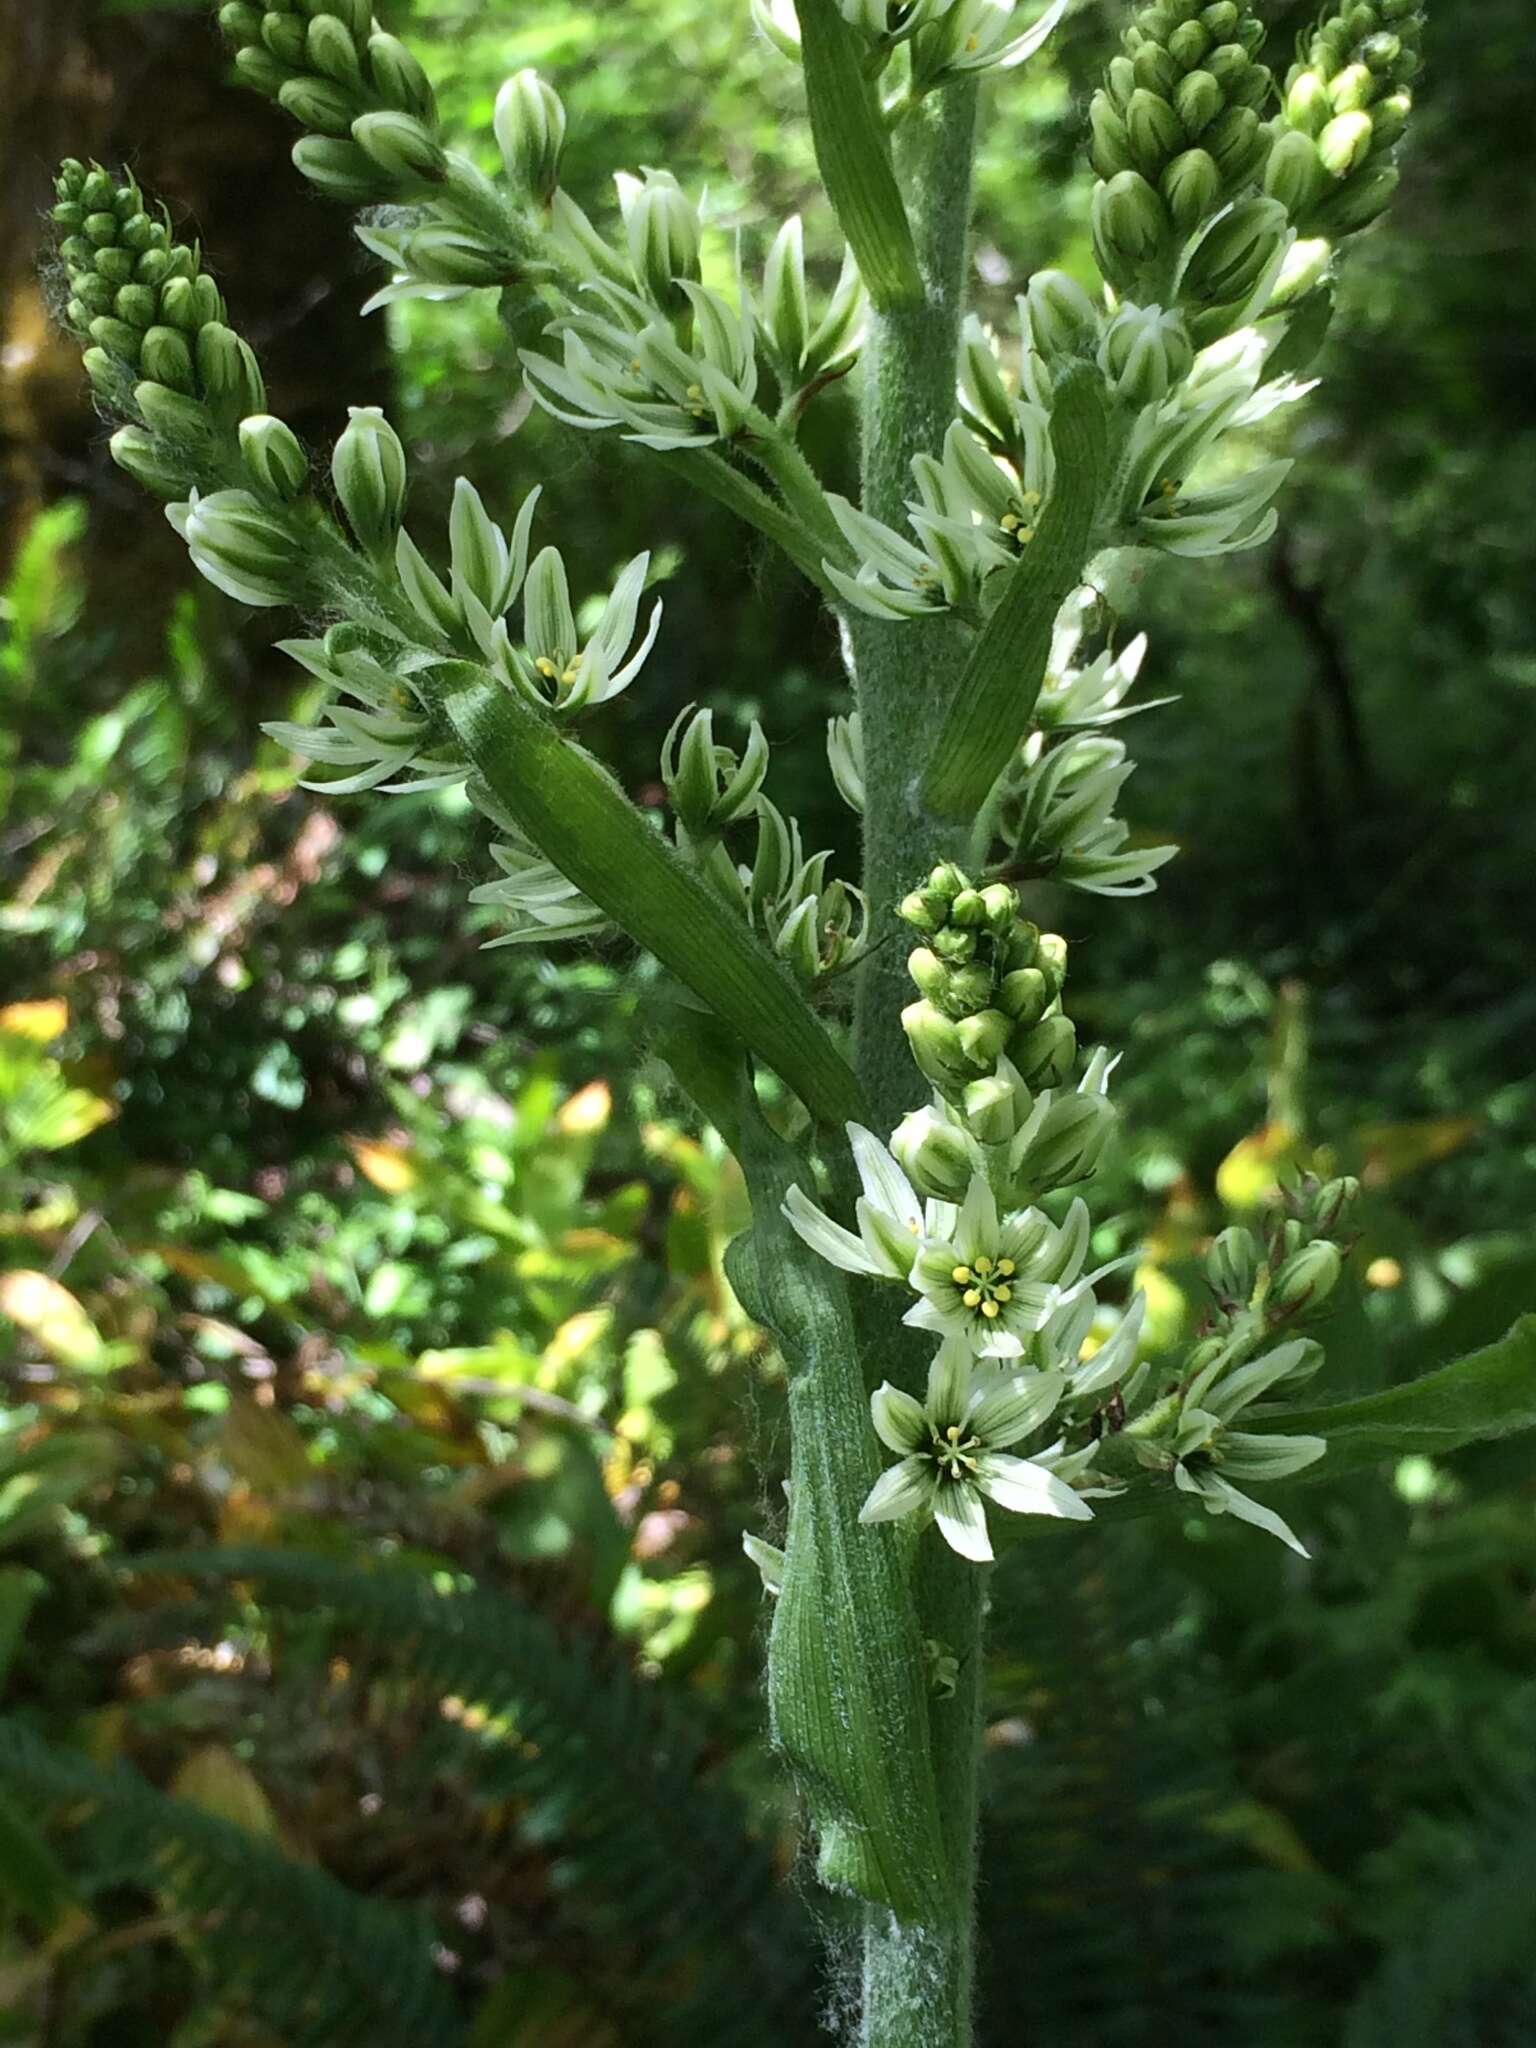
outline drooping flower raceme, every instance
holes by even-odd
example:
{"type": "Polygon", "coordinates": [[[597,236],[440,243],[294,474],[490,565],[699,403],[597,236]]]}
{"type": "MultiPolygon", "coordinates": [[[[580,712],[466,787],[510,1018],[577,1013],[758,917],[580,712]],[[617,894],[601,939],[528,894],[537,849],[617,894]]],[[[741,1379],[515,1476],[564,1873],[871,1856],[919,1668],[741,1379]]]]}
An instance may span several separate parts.
{"type": "Polygon", "coordinates": [[[871,1396],[871,1415],[877,1435],[900,1459],[880,1476],[864,1504],[860,1519],[866,1523],[912,1517],[936,1522],[944,1538],[959,1555],[982,1563],[994,1556],[983,1503],[986,1499],[1010,1512],[1086,1520],[1093,1512],[1070,1485],[1046,1467],[1009,1451],[1048,1420],[1061,1398],[1065,1384],[1059,1373],[1039,1372],[1006,1376],[993,1369],[978,1370],[966,1342],[952,1338],[941,1347],[931,1367],[923,1401],[886,1382],[871,1396]]]}

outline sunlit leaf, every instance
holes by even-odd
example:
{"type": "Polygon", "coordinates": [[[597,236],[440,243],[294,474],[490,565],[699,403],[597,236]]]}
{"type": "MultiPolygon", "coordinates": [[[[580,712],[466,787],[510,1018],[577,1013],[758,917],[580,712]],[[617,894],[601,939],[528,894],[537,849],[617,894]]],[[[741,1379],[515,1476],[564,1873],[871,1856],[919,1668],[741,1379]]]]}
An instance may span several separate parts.
{"type": "Polygon", "coordinates": [[[404,1194],[417,1185],[419,1177],[417,1168],[408,1152],[404,1148],[380,1141],[348,1137],[346,1143],[358,1170],[371,1185],[388,1194],[404,1194]]]}
{"type": "Polygon", "coordinates": [[[1363,1154],[1360,1176],[1367,1186],[1383,1186],[1414,1170],[1452,1155],[1470,1140],[1481,1127],[1481,1120],[1474,1117],[1449,1117],[1394,1124],[1377,1123],[1362,1125],[1353,1135],[1363,1154]]]}
{"type": "Polygon", "coordinates": [[[1216,1173],[1216,1189],[1221,1202],[1230,1209],[1241,1211],[1257,1207],[1275,1192],[1283,1178],[1298,1171],[1306,1161],[1306,1149],[1300,1135],[1285,1123],[1273,1122],[1243,1139],[1230,1151],[1216,1173]]]}
{"type": "Polygon", "coordinates": [[[68,1003],[63,998],[45,998],[36,1000],[16,1002],[0,1007],[0,1033],[29,1039],[41,1044],[51,1043],[64,1033],[69,1023],[68,1003]]]}
{"type": "Polygon", "coordinates": [[[99,1367],[109,1360],[106,1344],[83,1305],[64,1285],[44,1272],[22,1269],[0,1274],[0,1312],[35,1340],[41,1349],[60,1364],[84,1371],[99,1367]]]}

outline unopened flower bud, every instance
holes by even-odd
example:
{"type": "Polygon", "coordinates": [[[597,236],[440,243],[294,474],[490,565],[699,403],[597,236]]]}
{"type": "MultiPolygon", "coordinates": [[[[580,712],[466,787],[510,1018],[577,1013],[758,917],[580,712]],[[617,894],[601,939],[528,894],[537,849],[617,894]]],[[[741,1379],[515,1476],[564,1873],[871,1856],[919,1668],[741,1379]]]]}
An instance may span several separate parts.
{"type": "Polygon", "coordinates": [[[1191,235],[1221,202],[1223,187],[1220,170],[1210,153],[1200,147],[1183,152],[1169,164],[1160,181],[1160,190],[1176,229],[1183,235],[1191,235]]]}
{"type": "Polygon", "coordinates": [[[942,1007],[958,1018],[976,1014],[992,1006],[993,990],[993,977],[990,969],[978,961],[948,971],[948,980],[942,1007]]]}
{"type": "Polygon", "coordinates": [[[1251,1233],[1239,1225],[1223,1230],[1213,1241],[1205,1257],[1206,1277],[1219,1302],[1233,1306],[1245,1306],[1251,1298],[1258,1274],[1259,1249],[1251,1233]]]}
{"type": "Polygon", "coordinates": [[[344,205],[357,206],[375,203],[389,187],[376,161],[353,141],[321,136],[306,136],[294,145],[290,155],[297,170],[325,196],[344,205]]]}
{"type": "Polygon", "coordinates": [[[902,1013],[902,1024],[914,1059],[925,1076],[945,1094],[957,1094],[973,1076],[973,1067],[966,1057],[959,1037],[959,1027],[929,1002],[924,1001],[908,1006],[902,1013]]]}
{"type": "Polygon", "coordinates": [[[980,892],[988,926],[999,937],[1006,935],[1013,925],[1018,913],[1018,893],[1011,885],[999,882],[987,885],[980,892]]]}
{"type": "Polygon", "coordinates": [[[1360,1181],[1352,1176],[1344,1176],[1325,1183],[1318,1193],[1313,1208],[1313,1218],[1316,1229],[1325,1234],[1331,1234],[1336,1228],[1346,1212],[1359,1197],[1360,1181]]]}
{"type": "Polygon", "coordinates": [[[1295,129],[1286,129],[1276,136],[1265,165],[1264,188],[1267,195],[1282,205],[1293,220],[1304,215],[1324,188],[1326,180],[1316,144],[1310,136],[1295,129]]]}
{"type": "Polygon", "coordinates": [[[175,328],[164,326],[152,326],[145,335],[140,354],[140,365],[145,379],[170,391],[191,395],[197,388],[192,351],[184,334],[175,328]]]}
{"type": "Polygon", "coordinates": [[[987,1009],[962,1019],[957,1028],[962,1051],[975,1069],[991,1068],[1008,1046],[1014,1030],[1013,1021],[1004,1012],[994,1009],[987,1009]]]}
{"type": "Polygon", "coordinates": [[[941,863],[932,870],[926,886],[929,892],[946,906],[950,905],[961,892],[970,887],[969,879],[954,863],[941,863]]]}
{"type": "Polygon", "coordinates": [[[1100,347],[1100,363],[1114,395],[1121,403],[1136,409],[1160,403],[1188,374],[1195,355],[1184,321],[1178,313],[1157,307],[1127,306],[1112,322],[1100,347]]]}
{"type": "Polygon", "coordinates": [[[663,747],[661,761],[663,780],[673,807],[687,832],[695,841],[714,836],[755,811],[769,762],[769,749],[760,725],[753,721],[745,753],[739,758],[731,749],[715,744],[712,711],[686,707],[672,726],[663,747]]]}
{"type": "Polygon", "coordinates": [[[1010,1163],[1018,1179],[1040,1194],[1088,1179],[1097,1170],[1113,1137],[1117,1121],[1116,1111],[1105,1094],[1093,1090],[1053,1094],[1043,1120],[1010,1163]]]}
{"type": "Polygon", "coordinates": [[[1155,182],[1169,160],[1185,147],[1185,135],[1174,109],[1161,94],[1138,89],[1133,95],[1126,112],[1125,124],[1133,165],[1148,180],[1155,182]]]}
{"type": "Polygon", "coordinates": [[[475,232],[438,221],[430,221],[406,235],[403,251],[408,268],[416,276],[432,282],[454,285],[483,286],[509,282],[509,260],[505,253],[480,238],[475,232]]]}
{"type": "Polygon", "coordinates": [[[532,69],[524,69],[505,81],[495,103],[494,128],[509,182],[542,203],[549,199],[556,187],[567,126],[565,107],[557,92],[532,69]]]}
{"type": "Polygon", "coordinates": [[[1106,180],[1136,166],[1123,113],[1106,92],[1096,93],[1089,109],[1091,138],[1090,159],[1093,168],[1100,178],[1106,180]]]}
{"type": "Polygon", "coordinates": [[[212,279],[201,273],[193,277],[172,277],[162,288],[160,294],[160,315],[163,323],[193,335],[211,321],[222,321],[225,309],[220,295],[212,279]]]}
{"type": "Polygon", "coordinates": [[[300,545],[289,527],[271,515],[255,497],[243,491],[227,490],[167,507],[167,517],[186,541],[194,564],[208,580],[240,601],[260,608],[290,602],[292,585],[301,566],[300,545]]]}
{"type": "Polygon", "coordinates": [[[1184,136],[1191,140],[1197,139],[1206,127],[1222,112],[1227,100],[1218,81],[1209,71],[1195,70],[1181,81],[1175,91],[1173,104],[1184,136]]]}
{"type": "Polygon", "coordinates": [[[1363,111],[1343,112],[1328,123],[1317,141],[1318,158],[1325,169],[1332,177],[1342,179],[1362,164],[1372,149],[1373,126],[1370,114],[1363,111]]]}
{"type": "Polygon", "coordinates": [[[356,538],[370,553],[393,549],[403,516],[408,476],[407,458],[398,436],[379,408],[349,408],[349,424],[335,446],[331,472],[339,501],[356,538]]]}
{"type": "Polygon", "coordinates": [[[165,439],[206,440],[210,424],[206,408],[197,400],[160,382],[144,378],[134,388],[134,402],[145,423],[153,433],[165,439]]]}
{"type": "Polygon", "coordinates": [[[1180,282],[1181,297],[1200,306],[1226,306],[1241,300],[1253,291],[1287,241],[1290,231],[1285,209],[1272,199],[1253,198],[1241,201],[1211,225],[1189,253],[1180,282]]]}
{"type": "Polygon", "coordinates": [[[1370,225],[1386,210],[1400,183],[1400,173],[1395,164],[1383,160],[1370,164],[1347,179],[1338,190],[1325,196],[1314,209],[1308,225],[1321,233],[1336,237],[1357,232],[1370,225]]]}
{"type": "Polygon", "coordinates": [[[963,1132],[930,1106],[906,1115],[892,1137],[890,1150],[921,1196],[959,1204],[966,1195],[978,1162],[976,1148],[963,1132]]]}
{"type": "Polygon", "coordinates": [[[197,332],[194,351],[198,382],[203,395],[211,409],[230,423],[266,411],[265,386],[254,354],[247,343],[221,322],[208,322],[197,332]]]}
{"type": "Polygon", "coordinates": [[[965,964],[975,957],[977,946],[976,934],[964,928],[950,925],[932,935],[933,950],[944,960],[953,965],[965,964]]]}
{"type": "Polygon", "coordinates": [[[1067,978],[1068,942],[1057,933],[1040,934],[1035,945],[1035,964],[1045,976],[1054,997],[1059,996],[1067,978]]]}
{"type": "Polygon", "coordinates": [[[186,487],[186,474],[151,433],[135,426],[123,426],[110,438],[109,449],[115,463],[136,481],[155,495],[167,500],[180,497],[186,487]]]}
{"type": "Polygon", "coordinates": [[[968,1084],[962,1098],[962,1108],[968,1127],[981,1143],[989,1145],[1003,1144],[1012,1139],[1027,1120],[1034,1106],[1034,1098],[1010,1060],[1005,1056],[998,1060],[996,1071],[968,1084]]]}
{"type": "Polygon", "coordinates": [[[1036,1089],[1057,1087],[1070,1074],[1077,1055],[1076,1031],[1070,1019],[1058,1014],[1044,1020],[1016,1036],[1008,1048],[1010,1056],[1028,1085],[1036,1089]]]}
{"type": "Polygon", "coordinates": [[[1342,1272],[1342,1257],[1338,1247],[1325,1238],[1303,1246],[1286,1259],[1274,1276],[1267,1303],[1272,1309],[1285,1312],[1319,1306],[1335,1288],[1342,1272]]]}
{"type": "Polygon", "coordinates": [[[440,182],[448,164],[444,150],[420,119],[408,113],[387,110],[360,115],[352,124],[352,139],[365,156],[389,177],[414,182],[440,182]]]}
{"type": "Polygon", "coordinates": [[[341,86],[311,73],[301,73],[285,80],[277,92],[278,102],[288,114],[306,128],[334,137],[348,137],[357,111],[356,98],[341,86]]]}
{"type": "Polygon", "coordinates": [[[1031,967],[1014,971],[1004,976],[998,991],[998,1006],[1019,1024],[1032,1025],[1042,1018],[1053,997],[1053,993],[1045,975],[1037,968],[1031,967]]]}
{"type": "Polygon", "coordinates": [[[803,226],[798,216],[790,216],[776,234],[765,263],[762,300],[764,328],[786,374],[796,379],[806,358],[811,331],[803,245],[803,226]]]}
{"type": "Polygon", "coordinates": [[[423,67],[408,47],[396,37],[383,31],[376,31],[368,36],[367,47],[368,66],[377,92],[389,107],[413,117],[427,128],[435,128],[437,120],[435,95],[423,67]]]}
{"type": "Polygon", "coordinates": [[[1148,181],[1136,171],[1126,171],[1095,189],[1092,205],[1094,243],[1101,270],[1117,290],[1132,284],[1140,270],[1156,262],[1169,248],[1172,229],[1165,207],[1148,181]]]}
{"type": "Polygon", "coordinates": [[[944,906],[934,907],[928,892],[915,890],[902,899],[898,906],[898,916],[918,930],[930,932],[938,930],[943,922],[944,906]]]}
{"type": "Polygon", "coordinates": [[[670,171],[647,170],[643,182],[625,176],[618,181],[630,260],[636,284],[659,305],[670,309],[678,301],[677,282],[684,279],[697,282],[700,276],[700,225],[697,212],[670,171]]]}
{"type": "Polygon", "coordinates": [[[270,415],[250,416],[239,425],[239,440],[244,464],[256,485],[281,499],[295,498],[304,490],[308,475],[308,464],[302,445],[285,422],[270,415]]]}
{"type": "Polygon", "coordinates": [[[1056,270],[1038,271],[1031,279],[1026,292],[1026,307],[1031,338],[1038,353],[1048,362],[1088,353],[1096,341],[1100,325],[1100,314],[1088,292],[1066,273],[1056,270]]]}
{"type": "Polygon", "coordinates": [[[979,891],[970,886],[959,892],[950,906],[950,920],[952,924],[967,928],[978,928],[987,922],[987,912],[985,903],[979,891]]]}
{"type": "Polygon", "coordinates": [[[913,950],[907,960],[908,972],[921,994],[931,1002],[936,1004],[941,1003],[948,989],[950,970],[934,951],[924,946],[913,950]]]}

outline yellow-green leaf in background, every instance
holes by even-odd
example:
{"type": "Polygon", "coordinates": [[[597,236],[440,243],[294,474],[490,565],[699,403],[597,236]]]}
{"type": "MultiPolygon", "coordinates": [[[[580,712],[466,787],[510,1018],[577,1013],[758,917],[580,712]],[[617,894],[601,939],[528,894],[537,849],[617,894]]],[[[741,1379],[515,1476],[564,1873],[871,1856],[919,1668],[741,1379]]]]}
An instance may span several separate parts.
{"type": "Polygon", "coordinates": [[[216,1743],[195,1750],[181,1765],[170,1784],[171,1793],[201,1810],[240,1827],[255,1835],[273,1839],[281,1837],[281,1827],[264,1791],[251,1771],[230,1750],[216,1743]]]}
{"type": "Polygon", "coordinates": [[[42,1271],[19,1269],[0,1274],[0,1312],[25,1333],[55,1362],[79,1370],[90,1370],[111,1362],[111,1355],[99,1331],[78,1299],[56,1279],[42,1271]]]}
{"type": "Polygon", "coordinates": [[[1481,1120],[1474,1117],[1445,1117],[1394,1124],[1372,1123],[1360,1126],[1353,1135],[1362,1155],[1360,1177],[1367,1186],[1383,1186],[1420,1167],[1448,1157],[1468,1142],[1481,1127],[1481,1120]]]}
{"type": "Polygon", "coordinates": [[[1284,1123],[1272,1122],[1238,1142],[1223,1161],[1216,1174],[1216,1189],[1221,1202],[1231,1210],[1242,1211],[1256,1208],[1273,1195],[1285,1177],[1297,1174],[1310,1160],[1310,1151],[1298,1132],[1284,1123]]]}

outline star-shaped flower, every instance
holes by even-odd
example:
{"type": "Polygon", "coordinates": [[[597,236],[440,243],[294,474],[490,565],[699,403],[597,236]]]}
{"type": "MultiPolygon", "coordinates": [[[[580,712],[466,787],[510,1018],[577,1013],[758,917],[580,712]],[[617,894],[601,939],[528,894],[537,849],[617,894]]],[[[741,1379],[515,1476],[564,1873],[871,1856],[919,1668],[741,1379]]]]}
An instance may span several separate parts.
{"type": "Polygon", "coordinates": [[[1004,1376],[989,1368],[977,1368],[967,1343],[954,1337],[943,1344],[930,1369],[924,1402],[886,1382],[871,1397],[872,1420],[879,1438],[901,1458],[877,1480],[860,1513],[864,1524],[913,1516],[937,1521],[942,1536],[959,1555],[982,1562],[993,1556],[983,1499],[1012,1512],[1090,1520],[1092,1511],[1064,1480],[1039,1464],[1006,1451],[1049,1419],[1065,1387],[1061,1374],[1036,1372],[1004,1376]]]}
{"type": "Polygon", "coordinates": [[[910,1325],[963,1339],[975,1354],[989,1358],[1018,1358],[1063,1300],[1065,1288],[1079,1277],[1088,1243],[1089,1224],[1086,1206],[1076,1201],[1061,1227],[1036,1208],[999,1215],[996,1199],[985,1177],[977,1174],[949,1230],[927,1229],[910,1277],[921,1298],[904,1320],[910,1325]]]}

